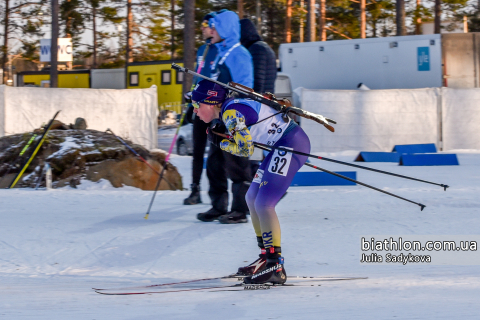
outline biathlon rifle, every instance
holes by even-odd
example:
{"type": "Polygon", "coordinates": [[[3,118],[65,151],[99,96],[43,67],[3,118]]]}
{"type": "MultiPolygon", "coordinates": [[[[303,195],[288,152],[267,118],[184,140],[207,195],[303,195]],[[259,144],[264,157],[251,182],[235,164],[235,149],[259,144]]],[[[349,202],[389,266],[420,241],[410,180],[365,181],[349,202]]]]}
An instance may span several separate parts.
{"type": "Polygon", "coordinates": [[[234,82],[230,82],[226,84],[200,74],[193,71],[187,68],[182,67],[172,62],[172,68],[178,71],[193,75],[215,83],[229,90],[239,93],[248,98],[269,106],[277,111],[285,114],[292,113],[304,118],[315,121],[326,127],[329,131],[334,132],[335,130],[329,123],[337,124],[334,120],[325,117],[321,115],[312,113],[296,107],[292,106],[291,102],[287,99],[277,99],[273,94],[269,93],[262,94],[256,93],[253,89],[234,82]]]}

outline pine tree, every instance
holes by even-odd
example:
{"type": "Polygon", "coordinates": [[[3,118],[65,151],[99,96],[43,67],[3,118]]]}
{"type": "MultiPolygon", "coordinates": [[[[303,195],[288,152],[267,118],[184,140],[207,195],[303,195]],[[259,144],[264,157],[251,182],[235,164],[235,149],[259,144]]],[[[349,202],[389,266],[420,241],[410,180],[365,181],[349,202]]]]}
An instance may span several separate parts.
{"type": "Polygon", "coordinates": [[[3,45],[1,50],[2,54],[2,61],[1,63],[3,71],[3,83],[6,83],[8,76],[7,68],[8,56],[11,53],[10,40],[16,40],[21,42],[24,49],[28,54],[27,57],[32,59],[36,58],[33,48],[37,43],[36,39],[42,34],[41,27],[44,23],[44,13],[47,6],[46,0],[19,0],[15,1],[9,0],[5,0],[2,4],[1,11],[3,15],[1,22],[3,29],[3,45]]]}

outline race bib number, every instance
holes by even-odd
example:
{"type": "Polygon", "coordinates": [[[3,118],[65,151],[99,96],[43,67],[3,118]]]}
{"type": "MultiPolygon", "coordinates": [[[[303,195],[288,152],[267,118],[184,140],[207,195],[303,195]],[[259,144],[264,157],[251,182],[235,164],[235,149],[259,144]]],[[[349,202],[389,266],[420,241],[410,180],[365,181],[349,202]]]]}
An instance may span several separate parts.
{"type": "Polygon", "coordinates": [[[264,170],[260,169],[258,169],[256,173],[252,182],[253,183],[258,183],[260,184],[262,180],[264,172],[264,170]]]}
{"type": "MultiPolygon", "coordinates": [[[[292,154],[291,152],[276,149],[271,159],[269,164],[268,171],[272,173],[284,176],[287,176],[288,170],[291,162],[292,154]]],[[[281,147],[285,149],[294,150],[291,148],[281,147]]]]}

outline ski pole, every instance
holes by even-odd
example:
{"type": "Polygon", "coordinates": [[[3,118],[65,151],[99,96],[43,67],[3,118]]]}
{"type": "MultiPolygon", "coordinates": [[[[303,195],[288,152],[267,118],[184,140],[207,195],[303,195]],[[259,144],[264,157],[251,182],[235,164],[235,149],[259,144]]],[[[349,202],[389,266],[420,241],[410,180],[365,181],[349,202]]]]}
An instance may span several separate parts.
{"type": "Polygon", "coordinates": [[[403,175],[393,173],[367,167],[353,164],[346,162],[341,161],[315,155],[301,152],[293,150],[286,149],[279,147],[274,147],[263,144],[262,143],[254,142],[254,146],[271,148],[292,153],[309,157],[327,161],[345,165],[354,167],[371,171],[381,173],[398,177],[416,181],[422,182],[439,186],[443,187],[445,192],[449,186],[447,185],[432,182],[403,175]]]}
{"type": "Polygon", "coordinates": [[[163,167],[156,185],[155,190],[153,195],[149,206],[145,216],[146,217],[143,218],[148,219],[149,214],[156,195],[158,189],[161,181],[163,177],[167,163],[172,152],[180,129],[183,123],[184,118],[186,113],[186,109],[182,112],[182,116],[180,120],[179,125],[174,136],[167,155],[165,159],[165,164],[163,167]]]}
{"type": "MultiPolygon", "coordinates": [[[[350,181],[372,189],[386,194],[403,200],[417,205],[421,207],[421,212],[427,206],[422,204],[421,204],[394,194],[380,189],[364,183],[339,174],[319,167],[311,164],[309,163],[305,163],[305,165],[306,165],[313,168],[333,175],[350,181]]],[[[266,151],[271,151],[271,149],[262,144],[254,143],[256,147],[266,151]]],[[[290,151],[291,153],[291,150],[286,149],[276,148],[276,149],[284,151],[290,151]]]]}
{"type": "MultiPolygon", "coordinates": [[[[122,139],[114,133],[111,129],[107,129],[106,132],[110,132],[113,136],[123,144],[133,153],[142,161],[156,173],[160,176],[160,172],[159,172],[152,166],[148,163],[146,159],[145,159],[137,152],[131,147],[122,139]]],[[[172,190],[176,190],[177,188],[170,183],[165,177],[163,177],[163,181],[164,179],[169,185],[172,190]]]]}

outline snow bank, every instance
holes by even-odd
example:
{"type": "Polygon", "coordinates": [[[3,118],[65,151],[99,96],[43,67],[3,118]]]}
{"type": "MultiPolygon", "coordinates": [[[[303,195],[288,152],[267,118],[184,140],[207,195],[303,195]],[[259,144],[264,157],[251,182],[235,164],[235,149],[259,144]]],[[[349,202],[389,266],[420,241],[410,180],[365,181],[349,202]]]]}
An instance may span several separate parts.
{"type": "Polygon", "coordinates": [[[124,90],[102,89],[82,89],[20,87],[0,86],[0,136],[28,132],[40,127],[43,123],[47,123],[57,110],[62,110],[57,119],[67,124],[72,123],[79,117],[85,118],[89,129],[104,131],[109,128],[118,135],[150,149],[156,148],[157,134],[157,122],[158,112],[157,89],[153,86],[148,89],[132,89],[124,90]]]}

